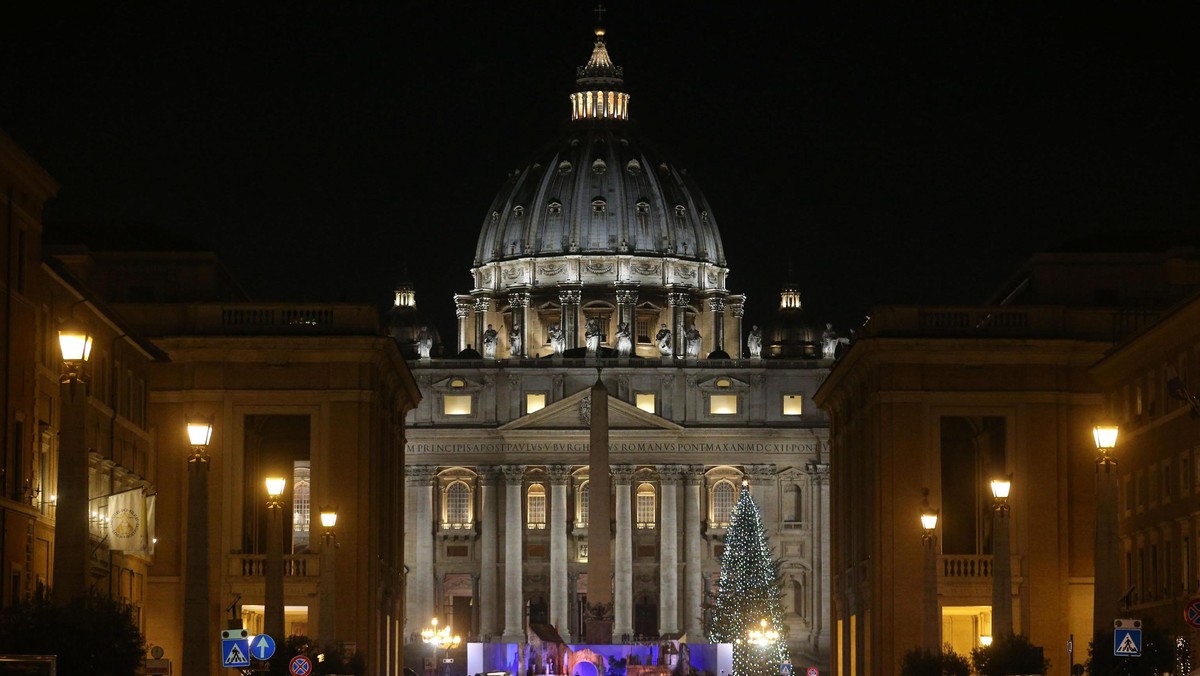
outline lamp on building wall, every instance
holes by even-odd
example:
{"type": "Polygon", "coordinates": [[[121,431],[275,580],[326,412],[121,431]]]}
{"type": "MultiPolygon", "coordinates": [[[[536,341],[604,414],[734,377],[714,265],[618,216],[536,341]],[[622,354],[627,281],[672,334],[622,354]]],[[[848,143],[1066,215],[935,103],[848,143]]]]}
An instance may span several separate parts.
{"type": "Polygon", "coordinates": [[[424,642],[433,646],[436,655],[436,650],[440,649],[444,650],[444,654],[442,666],[438,671],[444,674],[446,662],[449,650],[453,647],[457,647],[461,641],[461,636],[452,633],[451,627],[447,625],[439,629],[437,618],[433,618],[430,626],[421,631],[421,635],[424,642]]]}
{"type": "Polygon", "coordinates": [[[267,546],[265,568],[264,632],[278,642],[284,641],[283,538],[283,507],[282,496],[286,483],[284,477],[268,477],[265,481],[268,498],[267,505],[268,511],[267,546]]]}
{"type": "Polygon", "coordinates": [[[210,672],[213,633],[209,626],[208,506],[208,449],[212,435],[212,420],[207,418],[189,417],[186,422],[186,431],[191,451],[187,457],[188,465],[187,529],[183,651],[182,657],[183,673],[206,674],[210,672]]]}
{"type": "Polygon", "coordinates": [[[1093,435],[1096,451],[1096,513],[1093,609],[1093,645],[1099,647],[1101,638],[1118,616],[1118,603],[1121,592],[1119,553],[1117,547],[1117,482],[1115,450],[1118,434],[1118,425],[1102,423],[1093,426],[1093,435]]]}
{"type": "Polygon", "coordinates": [[[923,646],[930,651],[938,651],[941,644],[940,610],[938,601],[937,570],[938,544],[936,530],[938,519],[938,511],[930,507],[928,500],[929,490],[923,488],[924,500],[920,522],[922,527],[923,565],[923,646]]]}
{"type": "Polygon", "coordinates": [[[65,322],[59,331],[59,342],[63,363],[63,372],[60,381],[60,419],[56,499],[53,595],[55,603],[65,605],[74,598],[82,596],[87,591],[88,561],[90,544],[89,523],[89,463],[86,439],[87,383],[83,368],[90,356],[93,337],[86,327],[76,322],[65,322]]]}
{"type": "Polygon", "coordinates": [[[336,524],[338,516],[336,509],[329,507],[322,507],[320,513],[320,521],[324,531],[322,538],[320,594],[320,617],[318,641],[321,647],[325,648],[333,642],[336,636],[335,627],[336,610],[335,555],[337,546],[336,537],[333,530],[336,524]]]}
{"type": "Polygon", "coordinates": [[[992,576],[993,580],[992,601],[992,636],[1012,635],[1013,631],[1011,577],[1011,556],[1008,499],[1012,482],[1006,478],[992,480],[991,487],[993,498],[993,557],[992,576]]]}

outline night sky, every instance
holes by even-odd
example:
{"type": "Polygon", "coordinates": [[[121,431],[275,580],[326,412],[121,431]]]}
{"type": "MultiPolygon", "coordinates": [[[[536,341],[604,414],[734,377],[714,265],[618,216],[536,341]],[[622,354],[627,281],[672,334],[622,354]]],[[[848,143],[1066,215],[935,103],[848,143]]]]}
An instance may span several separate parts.
{"type": "MultiPolygon", "coordinates": [[[[625,72],[632,113],[642,133],[696,176],[722,229],[733,290],[749,293],[748,320],[772,312],[790,265],[811,314],[848,330],[875,304],[981,302],[1032,253],[1110,230],[1198,229],[1200,79],[1193,20],[1149,3],[1112,7],[1042,3],[925,3],[880,9],[829,3],[705,3],[658,0],[605,3],[609,52],[625,72]]],[[[61,183],[45,218],[49,240],[114,241],[116,229],[158,247],[186,242],[216,251],[257,300],[389,301],[391,288],[405,274],[416,283],[419,304],[449,338],[454,321],[450,293],[469,291],[474,244],[492,198],[508,172],[525,164],[566,123],[575,70],[590,56],[595,3],[561,2],[292,3],[200,13],[146,3],[83,11],[51,7],[0,21],[0,125],[61,183]]]]}

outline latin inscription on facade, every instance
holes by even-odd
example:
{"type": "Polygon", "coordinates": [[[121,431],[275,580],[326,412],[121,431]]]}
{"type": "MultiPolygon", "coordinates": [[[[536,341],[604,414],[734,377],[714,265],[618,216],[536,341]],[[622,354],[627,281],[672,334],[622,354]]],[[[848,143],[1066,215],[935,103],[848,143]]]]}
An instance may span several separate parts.
{"type": "MultiPolygon", "coordinates": [[[[617,454],[670,453],[724,453],[747,454],[816,454],[817,443],[779,442],[749,443],[663,443],[610,443],[610,452],[617,454]]],[[[587,454],[589,449],[589,442],[569,443],[498,443],[448,444],[411,443],[406,446],[406,453],[415,455],[426,454],[497,454],[512,453],[587,454]]]]}

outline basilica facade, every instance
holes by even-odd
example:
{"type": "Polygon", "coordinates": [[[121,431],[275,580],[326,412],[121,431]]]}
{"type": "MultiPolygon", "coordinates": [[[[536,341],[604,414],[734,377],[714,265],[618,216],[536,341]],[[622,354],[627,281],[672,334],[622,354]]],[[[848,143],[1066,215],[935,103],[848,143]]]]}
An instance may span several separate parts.
{"type": "Polygon", "coordinates": [[[715,216],[689,173],[641,142],[628,124],[631,96],[623,88],[623,71],[610,60],[603,29],[597,29],[590,60],[577,70],[576,90],[569,96],[571,123],[558,142],[508,177],[484,217],[471,268],[473,288],[455,297],[457,344],[430,359],[432,336],[418,336],[410,365],[422,393],[421,403],[406,419],[406,637],[415,656],[423,654],[419,634],[434,616],[468,641],[523,642],[531,624],[550,624],[569,643],[587,642],[582,610],[590,586],[611,582],[587,580],[589,501],[610,500],[613,516],[613,640],[686,636],[690,642],[706,642],[704,601],[720,570],[724,535],[740,484],[748,480],[781,567],[788,642],[796,665],[828,663],[828,419],[810,400],[833,364],[818,353],[763,359],[761,332],[741,326],[746,297],[727,288],[730,273],[715,216]],[[607,387],[612,494],[597,496],[589,488],[590,388],[598,379],[607,387]]]}

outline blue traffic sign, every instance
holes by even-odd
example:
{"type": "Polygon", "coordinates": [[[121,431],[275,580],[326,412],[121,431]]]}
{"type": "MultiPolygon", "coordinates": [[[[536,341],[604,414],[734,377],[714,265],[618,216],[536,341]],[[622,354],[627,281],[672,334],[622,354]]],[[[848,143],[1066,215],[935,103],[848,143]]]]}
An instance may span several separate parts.
{"type": "Polygon", "coordinates": [[[238,638],[234,639],[222,639],[221,653],[222,657],[222,666],[228,668],[249,667],[250,663],[249,640],[245,638],[238,638]]]}
{"type": "Polygon", "coordinates": [[[249,643],[249,651],[253,659],[264,661],[270,659],[276,651],[276,643],[268,634],[262,634],[250,638],[249,643]]]}
{"type": "Polygon", "coordinates": [[[1142,632],[1140,628],[1130,628],[1116,628],[1114,631],[1114,656],[1121,657],[1136,657],[1141,655],[1142,649],[1142,632]]]}

